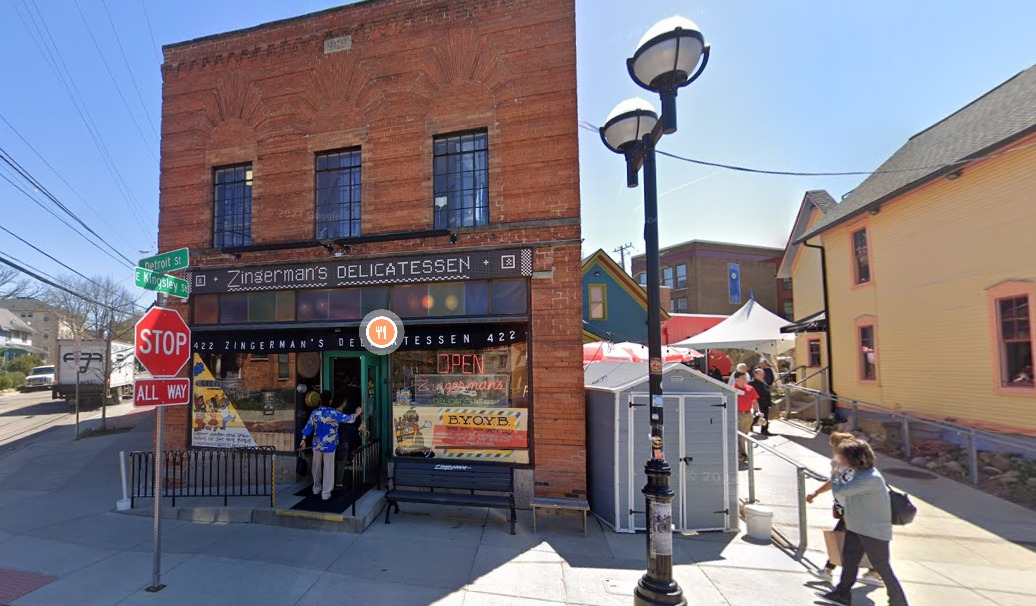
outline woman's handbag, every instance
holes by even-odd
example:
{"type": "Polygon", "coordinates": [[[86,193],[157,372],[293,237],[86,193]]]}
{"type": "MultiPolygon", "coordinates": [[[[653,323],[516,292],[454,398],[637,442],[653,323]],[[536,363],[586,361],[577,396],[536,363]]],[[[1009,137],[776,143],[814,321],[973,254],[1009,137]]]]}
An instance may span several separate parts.
{"type": "Polygon", "coordinates": [[[905,525],[911,523],[917,515],[917,508],[912,503],[907,495],[893,490],[889,487],[889,495],[891,507],[891,523],[894,525],[905,525]]]}

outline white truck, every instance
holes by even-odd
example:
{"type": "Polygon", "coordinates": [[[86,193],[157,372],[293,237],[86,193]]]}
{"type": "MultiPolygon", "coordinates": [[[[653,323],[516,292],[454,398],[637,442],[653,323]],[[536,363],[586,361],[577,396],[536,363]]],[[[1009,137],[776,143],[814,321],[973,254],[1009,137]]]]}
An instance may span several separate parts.
{"type": "Polygon", "coordinates": [[[118,400],[122,397],[132,395],[135,368],[134,345],[120,342],[112,342],[110,352],[108,368],[110,372],[108,379],[105,378],[105,363],[106,343],[102,340],[83,340],[78,343],[73,339],[58,339],[57,344],[57,358],[55,362],[55,379],[52,391],[54,399],[63,399],[70,404],[75,404],[77,374],[79,382],[80,405],[101,405],[107,384],[107,393],[112,400],[118,400]]]}

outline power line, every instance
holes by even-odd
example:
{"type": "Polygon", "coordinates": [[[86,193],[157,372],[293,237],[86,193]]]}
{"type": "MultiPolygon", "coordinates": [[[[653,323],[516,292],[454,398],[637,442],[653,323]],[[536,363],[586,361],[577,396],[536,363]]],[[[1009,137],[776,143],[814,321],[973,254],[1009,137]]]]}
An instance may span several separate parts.
{"type": "Polygon", "coordinates": [[[4,122],[10,129],[30,150],[39,160],[43,162],[64,185],[95,215],[115,234],[127,245],[131,243],[125,238],[120,230],[115,229],[99,211],[63,177],[59,171],[52,165],[46,159],[1,113],[0,115],[0,121],[4,122]]]}
{"type": "Polygon", "coordinates": [[[147,10],[145,0],[141,0],[141,5],[143,12],[145,21],[159,64],[163,64],[163,58],[158,46],[155,35],[153,31],[147,10]]]}
{"type": "Polygon", "coordinates": [[[58,264],[87,281],[91,282],[98,286],[102,286],[98,282],[81,273],[77,270],[66,264],[10,230],[0,225],[0,229],[48,258],[58,264]]]}
{"type": "Polygon", "coordinates": [[[142,208],[133,195],[118,169],[91,115],[48,27],[34,0],[30,0],[39,18],[39,24],[25,0],[22,3],[32,27],[30,28],[17,5],[11,0],[13,6],[37,49],[42,55],[61,85],[87,130],[118,190],[138,224],[144,231],[148,231],[142,208]]]}
{"type": "MultiPolygon", "coordinates": [[[[976,161],[994,158],[1036,146],[1036,142],[1025,145],[1011,148],[980,156],[963,159],[943,164],[922,166],[898,169],[882,169],[867,171],[789,171],[765,169],[713,162],[691,158],[656,149],[657,154],[690,163],[717,168],[748,173],[783,176],[867,176],[877,174],[892,174],[945,169],[976,161]]],[[[586,120],[580,121],[579,126],[585,130],[599,133],[599,128],[586,120]]]]}
{"type": "Polygon", "coordinates": [[[95,37],[81,8],[78,0],[73,0],[80,18],[84,25],[95,48],[115,88],[117,93],[128,113],[133,124],[152,157],[158,162],[157,156],[131,109],[127,100],[95,37]]]}
{"type": "MultiPolygon", "coordinates": [[[[83,295],[60,283],[57,279],[39,270],[32,268],[8,255],[6,260],[3,256],[7,253],[0,252],[0,263],[8,266],[42,283],[58,289],[87,302],[115,312],[126,314],[131,314],[135,311],[132,308],[129,310],[101,302],[83,295]]],[[[144,307],[134,302],[131,306],[142,309],[144,307]]]]}
{"type": "Polygon", "coordinates": [[[157,130],[144,101],[139,87],[118,34],[106,0],[102,0],[102,5],[106,14],[114,35],[120,52],[130,76],[131,82],[136,92],[139,101],[144,111],[146,117],[156,138],[159,137],[157,130]]]}

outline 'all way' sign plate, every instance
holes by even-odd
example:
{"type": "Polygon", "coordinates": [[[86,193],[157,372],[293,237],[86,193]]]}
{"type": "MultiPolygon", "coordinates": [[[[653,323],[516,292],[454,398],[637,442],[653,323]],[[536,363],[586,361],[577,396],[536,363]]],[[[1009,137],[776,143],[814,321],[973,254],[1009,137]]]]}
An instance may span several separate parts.
{"type": "Polygon", "coordinates": [[[134,396],[133,403],[135,407],[145,407],[183,405],[190,403],[190,378],[159,378],[153,379],[141,378],[134,381],[134,396]]]}

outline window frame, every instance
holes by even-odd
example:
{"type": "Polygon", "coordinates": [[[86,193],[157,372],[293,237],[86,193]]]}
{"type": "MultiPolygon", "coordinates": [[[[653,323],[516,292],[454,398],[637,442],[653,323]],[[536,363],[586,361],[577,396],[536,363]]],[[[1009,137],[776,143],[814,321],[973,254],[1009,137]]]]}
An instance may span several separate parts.
{"type": "MultiPolygon", "coordinates": [[[[353,238],[362,236],[363,164],[362,148],[358,146],[349,147],[326,150],[314,153],[314,238],[318,240],[333,240],[353,238]],[[334,222],[320,221],[320,195],[322,191],[331,191],[336,188],[320,188],[320,174],[343,172],[350,177],[350,181],[346,188],[348,192],[348,202],[332,203],[337,209],[348,208],[348,218],[344,219],[348,232],[345,236],[341,234],[321,236],[321,225],[334,225],[334,222]],[[321,158],[328,158],[332,156],[355,156],[356,164],[345,167],[327,168],[323,169],[319,168],[321,158]],[[352,177],[354,169],[358,177],[359,197],[354,201],[352,177]],[[356,215],[354,219],[352,209],[352,205],[356,205],[356,215]],[[351,233],[354,221],[356,225],[356,234],[351,233]]],[[[344,189],[339,185],[338,190],[344,189]]]]}
{"type": "Polygon", "coordinates": [[[849,237],[850,257],[852,266],[853,286],[862,286],[874,283],[874,271],[872,259],[869,230],[869,226],[865,224],[860,224],[850,228],[849,237]],[[865,248],[863,258],[866,263],[866,279],[861,279],[860,263],[861,259],[856,243],[856,236],[861,233],[863,234],[865,248]]]}
{"type": "Polygon", "coordinates": [[[863,316],[855,321],[856,337],[855,341],[856,351],[857,381],[862,384],[866,384],[877,385],[879,380],[878,337],[877,320],[872,316],[863,316]],[[873,368],[873,377],[867,377],[865,373],[866,367],[864,362],[863,341],[863,329],[870,329],[871,333],[871,346],[874,356],[872,364],[873,368]]]}
{"type": "Polygon", "coordinates": [[[638,284],[642,287],[647,287],[647,276],[646,271],[642,271],[637,273],[635,278],[638,284]]]}
{"type": "Polygon", "coordinates": [[[686,263],[682,263],[675,266],[674,279],[674,288],[679,289],[686,288],[688,283],[687,278],[687,267],[686,263]],[[683,274],[681,279],[681,269],[683,274]]]}
{"type": "Polygon", "coordinates": [[[661,268],[661,285],[667,287],[671,289],[674,288],[675,280],[675,270],[673,266],[665,266],[661,268]],[[667,279],[667,273],[669,274],[667,279]]]}
{"type": "Polygon", "coordinates": [[[213,249],[222,250],[253,245],[252,233],[255,169],[252,161],[223,165],[211,167],[211,196],[212,212],[211,241],[213,249]],[[218,213],[219,203],[217,199],[218,188],[232,185],[241,183],[244,190],[242,199],[247,208],[239,214],[231,215],[218,213]],[[218,175],[224,171],[232,171],[244,168],[243,179],[240,181],[218,183],[218,175]],[[241,216],[242,230],[239,234],[234,234],[231,242],[227,243],[228,227],[227,218],[241,216]]]}
{"type": "Polygon", "coordinates": [[[490,188],[489,169],[490,160],[489,151],[490,145],[488,128],[480,128],[439,134],[433,137],[432,148],[432,198],[433,225],[435,229],[454,229],[490,226],[490,188]],[[450,139],[461,139],[472,136],[480,138],[485,142],[483,149],[475,149],[468,151],[437,153],[440,141],[448,148],[450,139]],[[463,202],[463,194],[469,190],[472,195],[472,221],[470,225],[465,222],[455,225],[450,224],[451,209],[462,212],[466,209],[462,204],[454,209],[453,201],[463,202]],[[451,157],[461,157],[470,153],[472,158],[470,171],[452,171],[451,157]],[[471,172],[472,188],[451,189],[451,175],[461,175],[471,172]],[[436,204],[441,192],[446,196],[446,202],[441,212],[436,204]],[[439,158],[444,158],[446,173],[438,172],[436,166],[439,158]],[[477,156],[480,152],[485,154],[483,168],[478,168],[477,156]],[[484,172],[484,187],[478,187],[478,173],[484,172]],[[477,192],[484,192],[484,204],[477,204],[477,192]],[[445,182],[444,189],[440,188],[438,182],[440,178],[445,182]],[[481,216],[478,210],[482,209],[481,216]],[[453,198],[455,194],[460,197],[453,198]]]}
{"type": "Polygon", "coordinates": [[[811,338],[807,340],[807,368],[819,368],[823,366],[823,355],[820,338],[811,338]],[[814,344],[816,347],[816,362],[814,365],[813,350],[814,344]]]}
{"type": "Polygon", "coordinates": [[[671,313],[689,313],[688,301],[687,297],[677,297],[672,299],[671,300],[671,313]],[[682,310],[681,307],[680,302],[682,302],[682,310]]]}
{"type": "Polygon", "coordinates": [[[587,301],[587,316],[590,321],[607,321],[608,317],[607,311],[607,285],[599,283],[588,284],[587,301]],[[601,315],[598,317],[594,315],[594,307],[593,294],[596,289],[600,293],[601,297],[600,303],[601,309],[601,315]]]}
{"type": "Polygon", "coordinates": [[[1001,301],[1024,297],[1028,298],[1030,340],[1030,360],[1036,361],[1036,344],[1031,334],[1036,321],[1036,283],[1028,281],[1010,280],[994,285],[986,290],[988,307],[991,372],[990,376],[993,394],[1028,397],[1036,397],[1036,384],[1013,384],[1004,381],[1006,357],[1002,339],[1002,326],[999,306],[1001,301]]]}
{"type": "Polygon", "coordinates": [[[287,381],[291,379],[290,354],[286,353],[277,353],[277,381],[287,381]],[[286,371],[282,374],[282,370],[286,371]]]}

